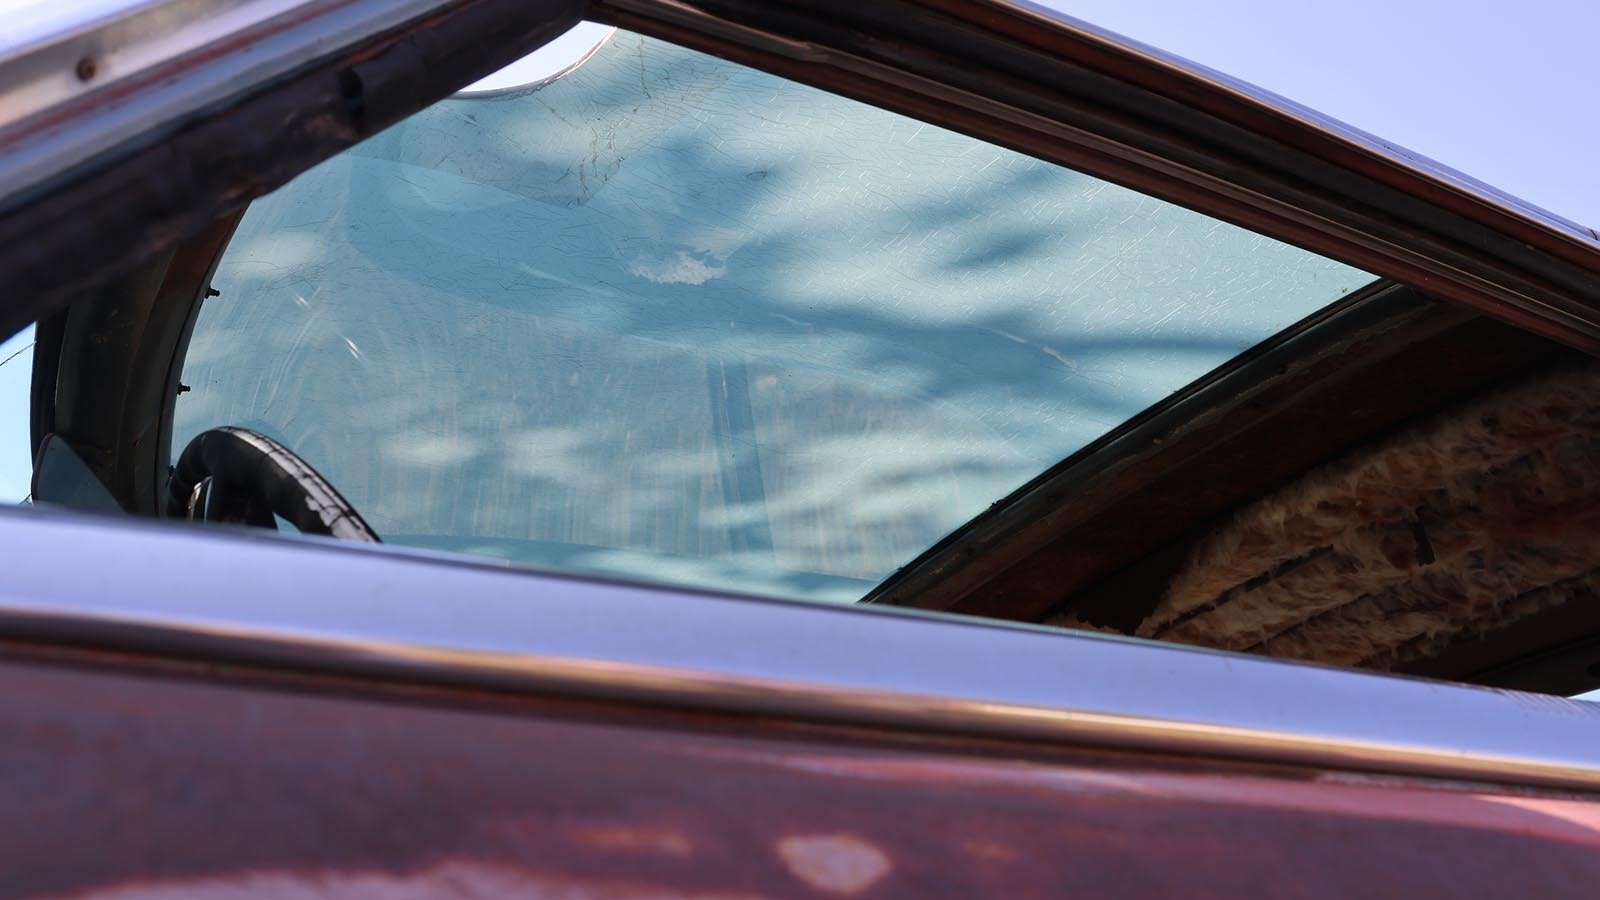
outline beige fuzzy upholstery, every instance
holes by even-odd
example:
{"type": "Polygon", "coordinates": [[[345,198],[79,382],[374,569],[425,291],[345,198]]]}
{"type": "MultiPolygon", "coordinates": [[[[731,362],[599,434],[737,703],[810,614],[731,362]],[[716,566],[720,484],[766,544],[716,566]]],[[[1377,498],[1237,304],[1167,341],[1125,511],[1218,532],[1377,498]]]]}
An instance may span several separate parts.
{"type": "Polygon", "coordinates": [[[1478,637],[1530,615],[1574,601],[1591,602],[1600,590],[1600,568],[1579,576],[1531,591],[1488,611],[1458,632],[1424,634],[1362,660],[1359,665],[1370,668],[1387,669],[1396,664],[1435,656],[1453,641],[1466,637],[1478,637]]]}
{"type": "Polygon", "coordinates": [[[1323,467],[1239,510],[1231,520],[1200,541],[1137,633],[1159,639],[1339,664],[1384,667],[1436,653],[1455,640],[1491,630],[1591,591],[1600,569],[1600,368],[1589,366],[1550,373],[1478,398],[1323,467]]]}
{"type": "Polygon", "coordinates": [[[1124,632],[1114,628],[1095,624],[1083,619],[1074,613],[1066,613],[1051,620],[1050,624],[1064,628],[1110,634],[1124,635],[1124,632]]]}

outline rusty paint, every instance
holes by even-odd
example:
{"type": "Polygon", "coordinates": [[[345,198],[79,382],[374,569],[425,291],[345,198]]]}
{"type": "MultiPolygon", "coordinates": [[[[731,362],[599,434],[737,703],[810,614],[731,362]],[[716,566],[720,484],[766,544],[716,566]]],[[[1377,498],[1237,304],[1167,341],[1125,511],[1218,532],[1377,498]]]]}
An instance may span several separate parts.
{"type": "MultiPolygon", "coordinates": [[[[18,135],[24,137],[43,131],[63,128],[72,121],[106,105],[126,103],[143,91],[164,83],[172,83],[185,77],[201,66],[231,55],[249,52],[256,46],[326,13],[324,9],[308,3],[250,30],[183,56],[177,61],[154,67],[135,76],[115,81],[91,97],[77,99],[45,110],[28,121],[18,135]]],[[[85,56],[75,65],[75,75],[82,81],[89,81],[98,71],[93,56],[85,56]]],[[[437,23],[426,22],[421,27],[429,27],[437,23]]],[[[393,43],[392,39],[379,46],[393,43]]]]}
{"type": "Polygon", "coordinates": [[[573,841],[582,848],[605,851],[636,852],[652,853],[675,857],[687,857],[692,855],[694,848],[692,840],[681,831],[676,829],[643,827],[626,824],[584,826],[576,829],[572,833],[573,841]]]}
{"type": "Polygon", "coordinates": [[[1013,848],[990,841],[975,839],[970,839],[962,842],[961,846],[967,853],[978,859],[998,863],[1013,863],[1017,861],[1018,857],[1017,851],[1013,848]]]}
{"type": "Polygon", "coordinates": [[[985,744],[895,745],[861,733],[847,743],[751,720],[670,726],[656,714],[619,707],[572,717],[557,703],[529,698],[516,710],[451,709],[390,694],[381,700],[321,693],[310,684],[289,690],[43,665],[0,663],[0,773],[28,773],[0,779],[0,805],[28,813],[0,820],[0,897],[425,896],[1017,897],[1065,895],[1223,897],[1280,885],[1301,896],[1588,896],[1600,876],[1599,804],[1585,798],[1406,780],[1315,779],[1289,769],[1287,778],[1198,760],[1107,754],[1026,759],[985,744]]]}

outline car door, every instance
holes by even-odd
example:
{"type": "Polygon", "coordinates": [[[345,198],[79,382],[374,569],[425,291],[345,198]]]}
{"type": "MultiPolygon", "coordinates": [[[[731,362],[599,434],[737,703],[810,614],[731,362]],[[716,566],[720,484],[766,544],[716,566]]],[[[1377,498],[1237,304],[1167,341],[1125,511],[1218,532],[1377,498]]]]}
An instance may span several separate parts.
{"type": "MultiPolygon", "coordinates": [[[[36,812],[11,830],[13,895],[775,895],[1580,893],[1596,872],[1594,713],[1585,703],[1102,635],[1161,598],[1185,534],[1391,430],[1554,368],[1583,370],[1596,247],[1573,228],[1234,84],[1073,23],[1004,4],[472,4],[255,4],[164,44],[159,6],[40,44],[6,64],[37,79],[8,132],[5,322],[35,322],[29,410],[35,508],[3,510],[6,721],[12,807],[36,812]],[[205,518],[211,501],[171,477],[186,445],[221,425],[267,436],[369,519],[384,546],[162,520],[205,518]],[[447,96],[584,18],[622,30],[547,81],[477,99],[447,96]],[[1111,322],[1133,322],[1134,341],[1064,344],[1111,322]]],[[[1543,656],[1556,632],[1534,639],[1464,673],[1543,656]]]]}

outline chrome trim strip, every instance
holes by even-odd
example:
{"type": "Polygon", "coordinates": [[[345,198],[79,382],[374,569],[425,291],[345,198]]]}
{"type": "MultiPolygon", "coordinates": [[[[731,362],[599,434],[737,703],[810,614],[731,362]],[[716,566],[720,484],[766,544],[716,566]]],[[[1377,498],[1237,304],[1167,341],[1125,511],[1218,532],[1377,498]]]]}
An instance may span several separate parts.
{"type": "Polygon", "coordinates": [[[107,4],[111,11],[28,33],[9,45],[0,45],[0,84],[5,86],[5,102],[0,104],[0,198],[36,184],[98,154],[227,97],[242,86],[262,83],[369,35],[388,30],[461,0],[158,0],[154,2],[107,4]]]}
{"type": "Polygon", "coordinates": [[[239,662],[608,698],[649,703],[1335,768],[1600,790],[1600,705],[1506,691],[1452,685],[889,608],[842,607],[702,594],[533,573],[441,555],[25,509],[0,510],[0,543],[8,552],[0,578],[0,636],[100,644],[239,662]]]}

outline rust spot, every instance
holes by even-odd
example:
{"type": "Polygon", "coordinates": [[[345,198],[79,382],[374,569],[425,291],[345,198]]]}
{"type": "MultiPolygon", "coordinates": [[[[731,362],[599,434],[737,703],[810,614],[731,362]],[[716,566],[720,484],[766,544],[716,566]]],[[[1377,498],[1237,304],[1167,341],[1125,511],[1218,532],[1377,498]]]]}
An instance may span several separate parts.
{"type": "Polygon", "coordinates": [[[970,855],[979,859],[992,862],[1013,863],[1020,857],[1015,848],[990,841],[968,839],[962,843],[963,849],[970,855]]]}
{"type": "Polygon", "coordinates": [[[97,72],[97,64],[95,59],[91,56],[84,56],[77,63],[75,67],[75,72],[76,76],[80,81],[87,82],[93,79],[97,72]]]}
{"type": "Polygon", "coordinates": [[[817,890],[840,895],[856,894],[872,886],[890,872],[893,867],[889,857],[873,843],[851,834],[792,835],[781,839],[775,845],[777,854],[796,878],[817,890]]]}
{"type": "Polygon", "coordinates": [[[649,853],[680,858],[690,856],[695,848],[688,837],[682,833],[671,829],[628,826],[591,826],[575,829],[572,836],[574,842],[586,848],[600,850],[649,853]]]}

